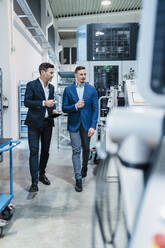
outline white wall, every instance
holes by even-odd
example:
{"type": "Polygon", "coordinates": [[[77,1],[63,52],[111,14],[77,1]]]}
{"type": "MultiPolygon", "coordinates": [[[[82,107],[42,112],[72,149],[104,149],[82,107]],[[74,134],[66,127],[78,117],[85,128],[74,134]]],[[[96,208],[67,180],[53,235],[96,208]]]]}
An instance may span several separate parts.
{"type": "Polygon", "coordinates": [[[64,40],[61,40],[60,43],[63,47],[76,47],[76,39],[68,39],[64,40]]]}
{"type": "Polygon", "coordinates": [[[13,69],[12,62],[13,57],[12,48],[12,33],[11,16],[12,8],[10,2],[11,1],[1,0],[0,3],[0,29],[1,33],[0,46],[0,67],[2,68],[3,76],[3,86],[2,84],[3,90],[3,94],[9,99],[9,103],[11,107],[7,108],[3,113],[3,135],[5,138],[12,137],[12,126],[13,122],[12,119],[14,114],[12,106],[10,100],[12,97],[12,93],[11,86],[13,77],[12,76],[13,69]]]}
{"type": "Polygon", "coordinates": [[[39,64],[42,62],[42,53],[40,53],[32,44],[34,43],[28,41],[26,36],[18,30],[18,28],[14,26],[13,29],[14,52],[13,65],[15,70],[14,71],[14,78],[11,86],[13,94],[12,104],[14,105],[15,113],[15,120],[13,120],[14,129],[13,127],[14,133],[11,135],[16,137],[17,139],[19,136],[19,116],[18,109],[19,105],[18,92],[19,81],[22,80],[29,81],[34,79],[39,76],[38,69],[39,64]]]}
{"type": "Polygon", "coordinates": [[[15,78],[17,82],[20,80],[26,80],[28,81],[33,79],[36,74],[36,71],[38,75],[38,67],[41,62],[42,62],[42,58],[41,54],[37,51],[32,46],[20,32],[15,28],[14,29],[14,45],[15,49],[14,58],[15,66],[16,78],[15,78]]]}

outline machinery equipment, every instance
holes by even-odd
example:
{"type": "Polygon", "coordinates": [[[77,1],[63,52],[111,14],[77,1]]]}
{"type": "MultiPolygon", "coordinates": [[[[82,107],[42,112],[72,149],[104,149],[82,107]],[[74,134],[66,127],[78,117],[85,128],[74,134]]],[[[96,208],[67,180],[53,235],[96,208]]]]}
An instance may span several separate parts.
{"type": "MultiPolygon", "coordinates": [[[[164,109],[165,103],[165,20],[164,16],[165,12],[165,0],[143,0],[143,6],[138,49],[138,75],[137,86],[141,94],[147,102],[147,106],[142,106],[114,109],[109,115],[107,121],[107,139],[111,145],[107,146],[107,149],[110,154],[113,154],[113,145],[116,145],[116,149],[115,154],[117,158],[116,166],[118,170],[118,174],[121,186],[121,192],[123,196],[125,217],[127,229],[129,234],[129,241],[127,247],[132,248],[139,248],[164,247],[165,243],[162,238],[165,237],[165,200],[164,196],[165,182],[165,169],[164,165],[165,157],[165,128],[165,122],[164,121],[165,113],[164,109]]],[[[111,239],[107,242],[101,220],[102,215],[98,214],[100,222],[102,237],[105,245],[111,244],[115,246],[113,242],[116,231],[112,233],[111,239]]]]}

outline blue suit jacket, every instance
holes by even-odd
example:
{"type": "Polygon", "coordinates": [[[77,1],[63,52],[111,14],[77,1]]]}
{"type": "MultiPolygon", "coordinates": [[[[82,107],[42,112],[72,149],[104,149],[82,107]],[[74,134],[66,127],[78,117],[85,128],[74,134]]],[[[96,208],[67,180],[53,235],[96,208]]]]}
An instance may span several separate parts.
{"type": "MultiPolygon", "coordinates": [[[[34,128],[39,128],[43,126],[45,115],[46,109],[47,109],[51,125],[54,126],[54,123],[53,116],[52,112],[55,107],[49,107],[49,108],[42,105],[44,99],[45,100],[45,94],[43,88],[39,79],[37,79],[28,83],[27,83],[25,95],[24,104],[28,108],[27,117],[26,115],[25,125],[32,126],[36,127],[34,128]]],[[[54,86],[51,84],[49,84],[49,95],[48,99],[54,99],[54,86]]]]}
{"type": "Polygon", "coordinates": [[[84,83],[84,91],[83,98],[85,103],[84,107],[77,110],[76,109],[75,105],[79,100],[76,88],[76,84],[75,83],[65,88],[63,96],[63,100],[62,109],[64,113],[68,113],[68,130],[73,132],[79,129],[80,124],[81,122],[83,126],[86,131],[88,131],[90,127],[91,128],[96,128],[98,116],[98,98],[96,89],[92,86],[87,83],[84,83]]]}

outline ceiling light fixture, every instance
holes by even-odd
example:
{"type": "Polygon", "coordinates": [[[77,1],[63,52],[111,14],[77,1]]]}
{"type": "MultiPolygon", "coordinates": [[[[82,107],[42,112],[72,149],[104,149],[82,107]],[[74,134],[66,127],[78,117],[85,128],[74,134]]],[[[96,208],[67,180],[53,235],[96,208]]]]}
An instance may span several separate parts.
{"type": "Polygon", "coordinates": [[[98,36],[104,35],[104,32],[96,31],[95,35],[98,36]]]}
{"type": "Polygon", "coordinates": [[[111,1],[109,0],[102,0],[101,3],[102,6],[109,6],[111,3],[111,1]]]}

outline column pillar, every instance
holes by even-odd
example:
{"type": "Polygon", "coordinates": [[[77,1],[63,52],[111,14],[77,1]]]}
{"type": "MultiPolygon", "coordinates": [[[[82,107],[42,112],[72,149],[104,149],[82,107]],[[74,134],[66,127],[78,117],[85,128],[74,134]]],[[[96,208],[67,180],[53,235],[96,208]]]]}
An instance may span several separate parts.
{"type": "Polygon", "coordinates": [[[0,67],[2,68],[3,74],[3,95],[7,98],[9,103],[9,107],[5,109],[4,108],[3,119],[3,135],[6,139],[8,137],[15,138],[13,139],[18,138],[18,97],[18,93],[15,80],[14,79],[14,68],[13,55],[14,51],[13,42],[13,23],[12,19],[13,13],[13,1],[11,0],[7,1],[5,0],[1,0],[0,3],[0,25],[1,35],[0,58],[0,67]]]}

